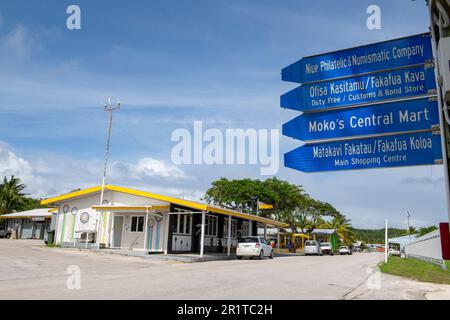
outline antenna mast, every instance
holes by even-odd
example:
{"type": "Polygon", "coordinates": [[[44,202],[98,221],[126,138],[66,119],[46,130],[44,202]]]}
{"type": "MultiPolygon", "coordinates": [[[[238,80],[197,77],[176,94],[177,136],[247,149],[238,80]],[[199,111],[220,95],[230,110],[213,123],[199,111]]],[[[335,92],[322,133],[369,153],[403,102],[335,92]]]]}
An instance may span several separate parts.
{"type": "MultiPolygon", "coordinates": [[[[109,113],[109,125],[108,129],[107,142],[105,150],[105,154],[104,169],[103,173],[102,182],[100,201],[100,206],[103,205],[104,199],[104,195],[106,179],[108,159],[109,157],[110,141],[112,128],[113,112],[121,108],[121,103],[117,98],[116,105],[112,104],[111,99],[112,98],[108,98],[108,102],[104,106],[104,110],[109,113]]],[[[100,229],[101,220],[99,215],[98,217],[97,224],[98,226],[97,240],[98,248],[100,245],[100,233],[101,227],[100,229]]]]}

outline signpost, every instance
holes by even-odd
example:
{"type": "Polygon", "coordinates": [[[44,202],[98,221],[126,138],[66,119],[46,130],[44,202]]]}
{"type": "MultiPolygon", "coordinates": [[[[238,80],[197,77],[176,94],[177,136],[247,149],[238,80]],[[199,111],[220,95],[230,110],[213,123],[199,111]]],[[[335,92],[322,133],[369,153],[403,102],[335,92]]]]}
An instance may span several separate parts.
{"type": "Polygon", "coordinates": [[[302,83],[318,82],[320,81],[367,73],[377,72],[381,70],[393,69],[410,65],[421,64],[432,61],[433,57],[432,48],[430,44],[431,38],[430,33],[426,33],[404,38],[382,42],[374,44],[304,58],[282,70],[282,80],[286,81],[302,83]]]}
{"type": "Polygon", "coordinates": [[[283,135],[304,141],[338,139],[361,136],[422,130],[430,130],[439,126],[439,117],[437,101],[433,98],[422,99],[394,102],[377,105],[340,110],[334,110],[327,112],[320,112],[304,114],[283,125],[283,135]]]}
{"type": "Polygon", "coordinates": [[[354,77],[338,80],[303,85],[281,96],[281,107],[301,111],[314,111],[372,103],[390,100],[397,100],[406,98],[421,97],[427,96],[435,94],[436,86],[434,75],[434,69],[423,65],[415,67],[382,72],[375,74],[354,77]]]}
{"type": "Polygon", "coordinates": [[[306,145],[292,151],[285,155],[285,166],[297,170],[308,173],[330,171],[338,171],[356,169],[366,169],[396,167],[442,164],[442,155],[440,139],[440,134],[435,135],[432,131],[423,133],[418,133],[362,139],[358,139],[328,143],[321,143],[306,145]]]}
{"type": "Polygon", "coordinates": [[[303,172],[317,172],[396,167],[442,164],[442,148],[440,134],[440,120],[438,104],[436,100],[436,83],[430,34],[422,34],[413,36],[306,58],[283,69],[282,74],[283,81],[302,82],[301,86],[283,95],[280,100],[281,107],[304,112],[300,116],[283,125],[283,135],[304,141],[305,145],[285,154],[285,166],[303,172]]]}

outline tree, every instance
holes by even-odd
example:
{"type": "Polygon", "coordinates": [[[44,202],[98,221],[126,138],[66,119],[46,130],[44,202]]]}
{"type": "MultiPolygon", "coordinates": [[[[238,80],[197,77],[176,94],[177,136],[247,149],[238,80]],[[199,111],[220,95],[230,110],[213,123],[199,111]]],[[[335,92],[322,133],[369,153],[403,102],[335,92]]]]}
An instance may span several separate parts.
{"type": "MultiPolygon", "coordinates": [[[[439,228],[435,226],[431,226],[429,227],[423,227],[419,228],[418,233],[418,235],[419,237],[425,235],[434,231],[438,229],[439,228]]],[[[413,234],[415,233],[410,233],[413,234]]]]}
{"type": "Polygon", "coordinates": [[[27,202],[25,196],[23,192],[27,185],[21,183],[19,179],[12,176],[9,180],[5,176],[0,186],[0,214],[4,214],[13,212],[21,210],[27,202]]]}
{"type": "MultiPolygon", "coordinates": [[[[327,216],[339,218],[344,217],[333,206],[328,203],[319,201],[314,199],[305,192],[301,186],[292,184],[274,177],[264,181],[247,179],[237,180],[230,180],[222,178],[212,183],[212,187],[208,189],[203,199],[209,203],[230,209],[253,214],[257,213],[261,216],[273,218],[288,224],[293,234],[297,233],[299,227],[301,231],[306,230],[310,233],[312,230],[325,223],[323,217],[327,216]],[[273,205],[271,210],[257,211],[257,205],[258,201],[273,205]]],[[[295,253],[295,240],[292,249],[295,253]]]]}
{"type": "Polygon", "coordinates": [[[300,206],[306,195],[301,186],[294,185],[276,178],[272,178],[264,181],[247,179],[235,180],[229,180],[224,177],[212,183],[212,187],[207,190],[204,199],[208,203],[237,211],[254,214],[258,212],[257,207],[258,201],[273,205],[273,209],[260,211],[258,215],[269,217],[288,211],[292,211],[300,206]]]}
{"type": "Polygon", "coordinates": [[[336,216],[338,217],[334,217],[331,221],[326,222],[320,226],[320,228],[329,229],[335,229],[338,236],[346,245],[351,245],[356,242],[355,241],[355,235],[351,229],[351,221],[342,216],[336,216]]]}
{"type": "Polygon", "coordinates": [[[207,202],[212,204],[233,210],[249,213],[254,212],[256,208],[257,197],[260,195],[260,181],[258,180],[245,179],[241,180],[229,180],[225,178],[222,178],[212,183],[212,187],[208,189],[204,197],[207,202]]]}

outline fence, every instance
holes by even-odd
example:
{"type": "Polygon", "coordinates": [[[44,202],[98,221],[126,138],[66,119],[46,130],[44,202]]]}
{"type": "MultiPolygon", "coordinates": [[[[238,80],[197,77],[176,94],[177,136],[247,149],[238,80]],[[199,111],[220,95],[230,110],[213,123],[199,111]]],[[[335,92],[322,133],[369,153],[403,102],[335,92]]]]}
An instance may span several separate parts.
{"type": "Polygon", "coordinates": [[[441,237],[441,233],[439,229],[432,232],[421,237],[416,238],[415,240],[407,244],[405,248],[405,252],[407,257],[415,258],[427,261],[438,265],[445,268],[445,261],[443,258],[443,254],[441,237]]]}

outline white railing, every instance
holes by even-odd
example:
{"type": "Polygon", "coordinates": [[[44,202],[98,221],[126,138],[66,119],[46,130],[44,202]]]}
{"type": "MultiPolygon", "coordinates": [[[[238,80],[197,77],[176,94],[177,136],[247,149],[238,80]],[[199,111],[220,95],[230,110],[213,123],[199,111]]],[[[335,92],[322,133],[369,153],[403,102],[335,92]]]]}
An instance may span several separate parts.
{"type": "Polygon", "coordinates": [[[417,238],[411,242],[407,244],[405,248],[405,252],[407,257],[415,258],[427,261],[438,265],[445,268],[445,261],[443,260],[441,239],[440,234],[440,230],[438,229],[423,236],[417,238]]]}

